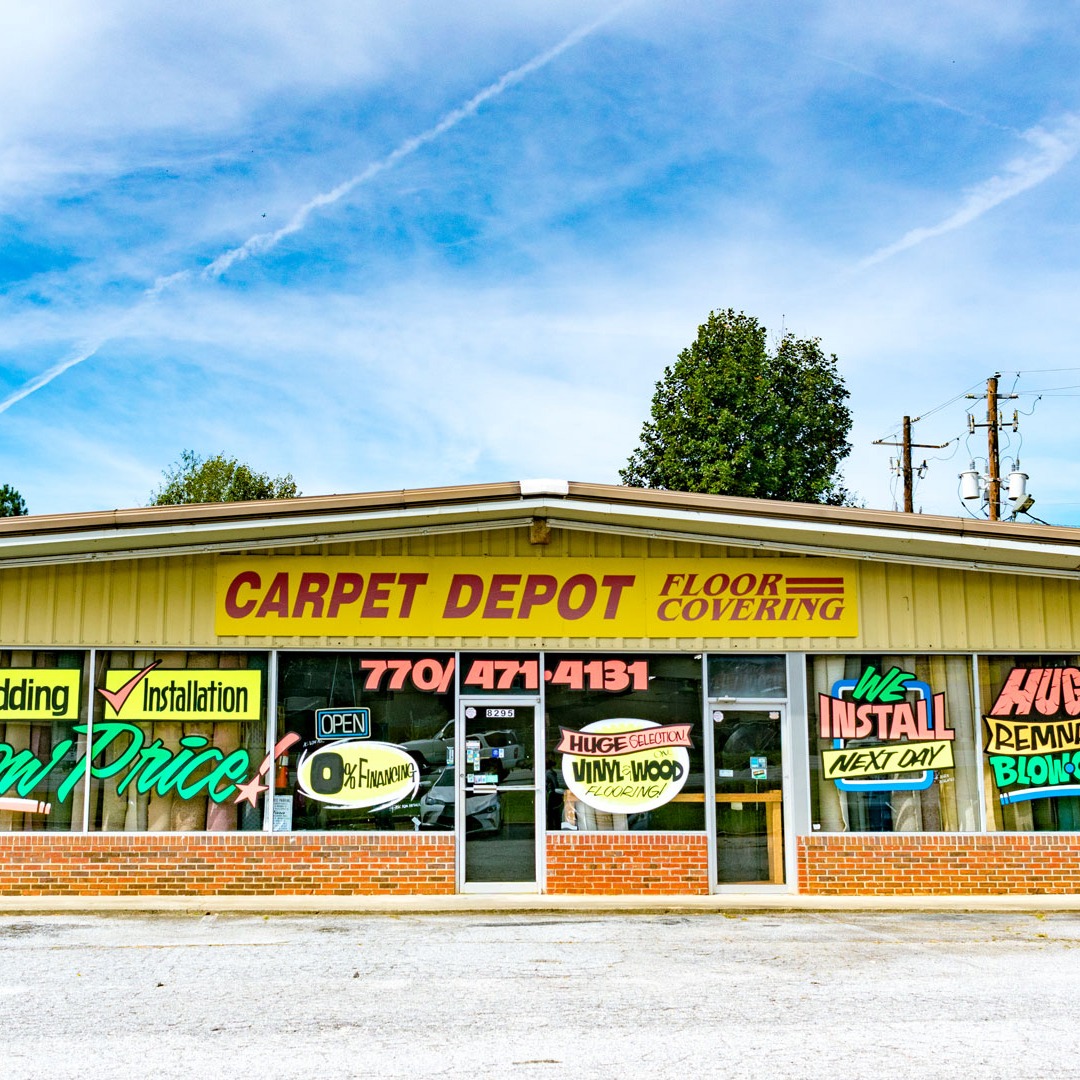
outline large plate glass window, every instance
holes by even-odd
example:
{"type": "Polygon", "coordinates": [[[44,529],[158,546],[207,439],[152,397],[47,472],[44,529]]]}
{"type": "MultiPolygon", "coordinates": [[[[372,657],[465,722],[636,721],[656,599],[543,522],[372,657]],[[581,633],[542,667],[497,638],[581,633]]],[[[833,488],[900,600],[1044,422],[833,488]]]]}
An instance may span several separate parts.
{"type": "Polygon", "coordinates": [[[546,653],[543,675],[546,698],[546,827],[584,831],[667,830],[704,830],[704,795],[701,727],[702,707],[701,656],[665,654],[546,653]]]}
{"type": "Polygon", "coordinates": [[[83,823],[86,729],[85,654],[80,652],[5,650],[0,651],[0,832],[82,831],[83,823]]]}
{"type": "Polygon", "coordinates": [[[812,827],[827,832],[947,832],[979,830],[979,771],[976,759],[971,660],[969,656],[843,655],[813,657],[808,660],[812,827]]]}
{"type": "Polygon", "coordinates": [[[1080,829],[1080,660],[1077,656],[1047,655],[980,656],[979,661],[980,709],[983,720],[983,772],[988,826],[992,829],[1011,831],[1075,831],[1080,829]]]}
{"type": "Polygon", "coordinates": [[[278,756],[275,769],[274,830],[338,830],[453,831],[455,818],[454,751],[454,702],[455,656],[451,653],[342,653],[281,653],[278,662],[278,743],[292,736],[293,742],[278,756]]]}
{"type": "Polygon", "coordinates": [[[90,828],[103,831],[213,831],[260,830],[263,825],[263,801],[270,782],[266,746],[266,653],[117,651],[98,653],[93,709],[90,828]]]}

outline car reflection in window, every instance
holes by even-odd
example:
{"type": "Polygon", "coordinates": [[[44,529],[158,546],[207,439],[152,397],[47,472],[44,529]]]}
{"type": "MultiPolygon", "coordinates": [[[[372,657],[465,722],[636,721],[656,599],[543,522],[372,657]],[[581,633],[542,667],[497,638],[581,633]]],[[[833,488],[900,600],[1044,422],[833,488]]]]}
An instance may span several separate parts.
{"type": "MultiPolygon", "coordinates": [[[[420,800],[421,823],[428,828],[452,828],[454,820],[454,769],[445,767],[435,778],[431,786],[420,800]]],[[[494,833],[500,830],[502,822],[502,805],[500,795],[496,792],[469,792],[465,798],[466,833],[494,833]]]]}

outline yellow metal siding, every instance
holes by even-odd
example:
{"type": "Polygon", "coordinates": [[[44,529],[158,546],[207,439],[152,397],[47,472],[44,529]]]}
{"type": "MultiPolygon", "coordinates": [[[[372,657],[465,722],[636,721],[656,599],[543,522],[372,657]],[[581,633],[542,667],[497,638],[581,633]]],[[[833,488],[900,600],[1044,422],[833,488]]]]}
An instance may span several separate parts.
{"type": "MultiPolygon", "coordinates": [[[[1076,651],[1080,643],[1080,584],[1058,579],[918,567],[874,561],[857,562],[860,629],[858,638],[747,639],[687,637],[647,640],[640,638],[337,638],[218,638],[214,633],[214,554],[19,568],[0,570],[0,648],[67,646],[111,646],[130,649],[199,648],[453,647],[501,649],[602,647],[627,650],[836,651],[919,652],[931,650],[982,651],[1076,651]]],[[[467,531],[297,547],[274,554],[380,556],[504,556],[537,557],[784,558],[785,554],[656,538],[571,530],[553,530],[550,546],[531,546],[528,528],[467,531]]]]}

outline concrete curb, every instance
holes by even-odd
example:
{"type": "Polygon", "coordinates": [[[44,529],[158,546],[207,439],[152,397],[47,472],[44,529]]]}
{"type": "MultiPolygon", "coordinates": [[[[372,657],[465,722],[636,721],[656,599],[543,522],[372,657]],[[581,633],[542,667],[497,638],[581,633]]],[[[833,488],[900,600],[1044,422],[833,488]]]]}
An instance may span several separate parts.
{"type": "Polygon", "coordinates": [[[301,914],[399,915],[494,914],[730,914],[825,912],[872,912],[1035,913],[1080,911],[1080,896],[1069,894],[850,896],[802,896],[763,894],[717,894],[706,896],[600,896],[501,894],[470,894],[446,896],[265,896],[15,897],[0,897],[0,915],[91,914],[151,914],[155,913],[296,915],[301,914]]]}

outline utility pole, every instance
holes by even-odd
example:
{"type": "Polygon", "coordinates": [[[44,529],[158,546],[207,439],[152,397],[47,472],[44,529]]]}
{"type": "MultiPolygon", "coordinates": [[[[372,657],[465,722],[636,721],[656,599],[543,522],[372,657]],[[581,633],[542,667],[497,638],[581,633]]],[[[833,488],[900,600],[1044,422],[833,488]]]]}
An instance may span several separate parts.
{"type": "MultiPolygon", "coordinates": [[[[996,521],[1000,519],[1001,487],[999,445],[998,435],[1000,428],[1008,425],[1002,423],[999,412],[999,400],[1015,399],[1018,395],[1013,394],[1003,395],[998,394],[998,381],[1001,373],[996,373],[987,379],[987,423],[978,425],[969,415],[969,431],[973,432],[977,427],[986,427],[988,436],[988,471],[987,484],[989,520],[996,521]]],[[[1011,426],[1015,432],[1019,426],[1015,411],[1011,426]]],[[[968,394],[966,398],[975,399],[981,396],[968,394]]]]}
{"type": "Polygon", "coordinates": [[[903,416],[902,442],[887,442],[883,440],[875,440],[873,445],[901,446],[901,470],[904,488],[904,512],[913,513],[913,478],[912,451],[913,447],[924,448],[943,448],[949,444],[914,444],[911,440],[911,424],[918,421],[920,417],[912,418],[908,416],[903,416]]]}

